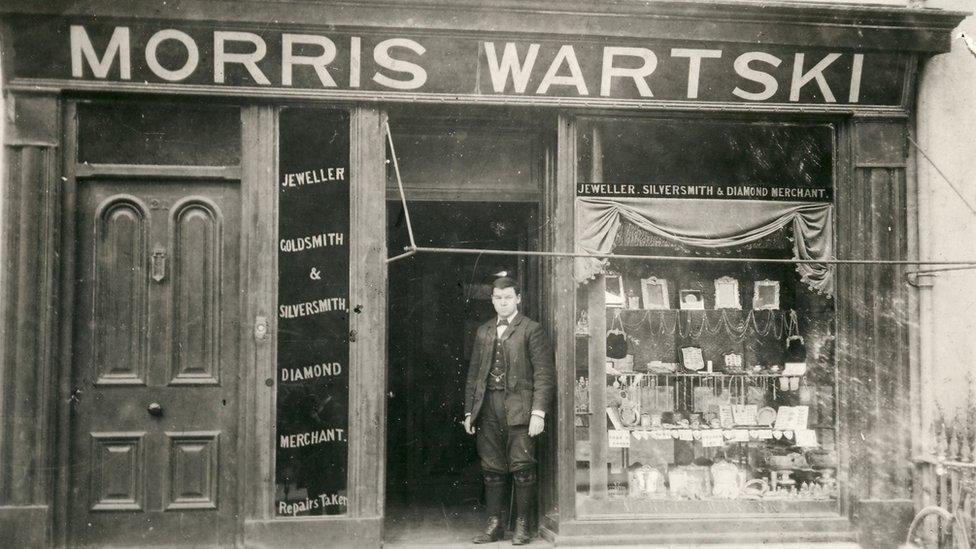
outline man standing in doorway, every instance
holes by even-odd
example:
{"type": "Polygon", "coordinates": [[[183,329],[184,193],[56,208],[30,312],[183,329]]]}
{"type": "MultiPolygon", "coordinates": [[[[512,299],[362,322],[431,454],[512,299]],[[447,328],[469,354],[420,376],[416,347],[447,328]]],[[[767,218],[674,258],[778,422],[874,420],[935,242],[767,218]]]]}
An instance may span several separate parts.
{"type": "Polygon", "coordinates": [[[470,434],[477,432],[476,445],[483,469],[488,517],[485,531],[473,539],[473,543],[489,543],[501,539],[505,529],[502,512],[505,495],[506,474],[513,473],[515,486],[516,526],[512,541],[513,545],[523,545],[530,541],[527,524],[529,509],[536,486],[536,466],[535,447],[536,437],[544,431],[546,413],[553,398],[555,381],[554,356],[548,339],[541,325],[518,312],[521,298],[518,282],[506,276],[493,282],[492,302],[498,316],[480,326],[476,333],[466,384],[464,429],[470,434]]]}

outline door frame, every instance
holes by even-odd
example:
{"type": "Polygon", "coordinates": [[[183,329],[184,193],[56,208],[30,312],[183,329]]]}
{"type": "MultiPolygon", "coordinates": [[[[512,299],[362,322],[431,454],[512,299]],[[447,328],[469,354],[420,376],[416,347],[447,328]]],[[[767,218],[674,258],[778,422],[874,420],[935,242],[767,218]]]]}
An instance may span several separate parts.
{"type": "MultiPolygon", "coordinates": [[[[537,132],[538,156],[533,167],[537,175],[534,188],[519,192],[478,189],[411,187],[408,182],[403,185],[407,203],[426,202],[503,202],[534,206],[539,227],[530,240],[538,250],[549,251],[564,244],[565,238],[556,226],[557,214],[565,215],[566,204],[556,198],[558,164],[565,153],[557,153],[557,146],[567,138],[560,135],[564,118],[548,111],[478,106],[488,112],[498,111],[503,115],[528,112],[539,124],[537,132]]],[[[560,354],[560,346],[574,345],[573,326],[564,322],[557,326],[560,314],[575,306],[575,301],[561,299],[559,290],[571,282],[572,264],[566,259],[527,258],[523,262],[536,261],[533,280],[521,280],[524,290],[533,294],[532,304],[540,322],[546,329],[555,353],[560,354]],[[569,325],[569,339],[557,342],[561,329],[569,325]],[[551,277],[560,277],[561,285],[551,277]]],[[[558,508],[560,464],[558,443],[565,437],[557,431],[564,428],[558,403],[563,392],[557,384],[555,405],[548,413],[556,421],[544,431],[544,440],[537,453],[539,483],[536,500],[537,522],[540,534],[549,527],[545,518],[558,508]]],[[[434,122],[418,122],[417,112],[399,113],[406,120],[407,136],[427,127],[444,128],[453,121],[450,117],[437,117],[437,107],[430,107],[431,117],[423,118],[434,122]]],[[[384,180],[383,220],[388,219],[387,206],[392,203],[400,204],[400,196],[395,181],[384,180]]],[[[379,492],[380,504],[386,505],[385,476],[387,465],[387,455],[384,447],[381,460],[384,480],[379,492]]],[[[387,439],[387,415],[384,409],[380,426],[383,444],[387,439]]],[[[388,391],[386,375],[389,365],[383,354],[383,390],[388,391]]],[[[383,319],[383,334],[388,337],[389,319],[383,319]]],[[[384,287],[388,293],[389,276],[385,278],[384,287]]],[[[569,192],[575,193],[575,184],[569,184],[569,192]]],[[[476,113],[470,118],[483,121],[476,113]]],[[[557,383],[562,376],[557,367],[557,383]]],[[[572,212],[573,204],[571,199],[567,205],[572,212]]],[[[503,129],[511,131],[513,127],[503,125],[503,129]]],[[[569,384],[574,383],[573,376],[568,376],[569,384]]],[[[398,139],[395,127],[392,139],[398,139]]],[[[572,414],[568,429],[572,432],[572,414]]],[[[394,256],[403,250],[393,250],[394,256]]],[[[387,230],[384,225],[384,242],[387,230]]]]}
{"type": "MultiPolygon", "coordinates": [[[[250,409],[248,395],[257,356],[249,314],[254,292],[253,281],[246,276],[248,267],[259,264],[258,244],[266,239],[271,247],[270,235],[261,235],[259,225],[245,222],[252,213],[255,177],[247,172],[250,149],[244,127],[252,126],[253,108],[235,104],[241,111],[241,163],[237,166],[191,166],[125,165],[79,166],[78,161],[78,130],[77,105],[83,99],[63,97],[60,107],[62,140],[60,202],[60,260],[61,270],[58,283],[61,300],[57,311],[59,327],[59,346],[55,390],[57,396],[54,465],[51,542],[55,547],[66,547],[72,543],[69,538],[71,466],[71,442],[75,425],[71,403],[75,364],[73,351],[75,302],[77,197],[78,180],[97,176],[139,179],[146,177],[169,177],[190,180],[212,180],[235,181],[240,185],[241,206],[239,295],[240,347],[237,395],[239,410],[236,439],[225,451],[234,451],[239,456],[246,456],[246,425],[250,409]]],[[[245,480],[238,480],[234,488],[235,545],[242,546],[246,487],[245,480]]],[[[239,459],[235,478],[247,480],[248,459],[239,459]]],[[[152,103],[157,97],[142,98],[105,98],[104,102],[125,101],[152,103]]]]}
{"type": "Polygon", "coordinates": [[[242,276],[242,287],[247,296],[242,332],[246,346],[242,357],[248,361],[241,387],[245,389],[240,447],[245,454],[242,478],[255,479],[238,487],[243,491],[242,536],[248,544],[286,547],[319,543],[326,538],[338,544],[380,546],[383,513],[385,436],[375,436],[385,418],[386,348],[386,234],[385,217],[385,114],[377,105],[355,105],[332,101],[282,101],[275,104],[253,104],[243,108],[242,190],[245,202],[241,213],[248,232],[241,237],[250,242],[242,276]],[[350,332],[355,334],[355,343],[349,346],[349,421],[347,489],[347,514],[288,518],[274,516],[275,413],[277,262],[277,112],[286,106],[306,106],[314,108],[345,109],[350,113],[350,225],[349,229],[350,283],[348,302],[356,313],[349,316],[350,332]],[[268,337],[257,342],[253,323],[258,315],[266,317],[268,337]]]}
{"type": "MultiPolygon", "coordinates": [[[[547,300],[547,296],[538,289],[542,286],[542,263],[539,259],[518,254],[519,252],[540,250],[543,230],[538,229],[543,215],[542,206],[540,200],[505,200],[500,202],[508,206],[524,207],[527,214],[526,218],[529,222],[525,224],[525,241],[519,243],[525,247],[511,250],[513,255],[489,256],[493,257],[516,258],[519,274],[518,278],[524,297],[518,312],[538,320],[545,314],[543,305],[547,300]]],[[[485,203],[485,199],[468,197],[451,200],[434,199],[427,196],[423,198],[411,201],[415,204],[422,203],[426,208],[433,204],[440,208],[448,209],[455,205],[485,203]]],[[[386,202],[386,215],[389,220],[391,206],[401,212],[402,201],[388,198],[386,202]]],[[[391,313],[389,299],[387,305],[388,318],[386,328],[388,341],[393,333],[390,325],[391,313]]],[[[384,435],[389,443],[389,414],[386,414],[384,425],[384,435]]],[[[448,256],[459,260],[475,256],[454,254],[448,256]]],[[[389,469],[390,457],[388,453],[384,458],[384,468],[389,469]]],[[[439,257],[444,258],[446,254],[428,255],[423,256],[428,258],[439,257]]],[[[390,248],[394,241],[388,233],[387,244],[390,248]]],[[[386,393],[390,394],[389,376],[387,376],[386,393]]],[[[450,246],[449,242],[439,242],[438,246],[450,246]]],[[[388,360],[386,366],[388,374],[391,366],[388,360]]],[[[388,288],[391,276],[387,276],[388,288]]],[[[395,265],[394,269],[401,268],[395,265]]]]}

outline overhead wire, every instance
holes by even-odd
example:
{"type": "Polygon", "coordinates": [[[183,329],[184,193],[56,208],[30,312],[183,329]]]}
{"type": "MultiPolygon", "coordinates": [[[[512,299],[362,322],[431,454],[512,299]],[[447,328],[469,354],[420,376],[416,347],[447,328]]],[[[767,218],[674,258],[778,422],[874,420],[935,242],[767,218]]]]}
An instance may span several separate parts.
{"type": "Polygon", "coordinates": [[[910,136],[906,138],[918,151],[922,156],[935,170],[945,181],[949,186],[974,215],[976,215],[976,209],[963,194],[959,189],[948,177],[916,141],[910,136]]]}
{"type": "MultiPolygon", "coordinates": [[[[909,260],[845,259],[837,259],[809,260],[789,258],[758,258],[662,255],[600,253],[561,252],[513,250],[433,247],[418,247],[404,247],[418,253],[444,253],[465,254],[510,255],[545,257],[613,259],[634,259],[654,261],[705,262],[766,263],[797,264],[884,265],[966,265],[976,268],[976,260],[964,261],[938,260],[931,261],[909,260]]],[[[395,260],[398,256],[389,259],[395,260]]]]}
{"type": "MultiPolygon", "coordinates": [[[[942,178],[975,216],[976,214],[976,208],[969,201],[960,190],[927,153],[911,136],[907,136],[907,140],[911,143],[920,154],[942,178]]],[[[952,267],[933,269],[922,269],[904,272],[906,279],[910,277],[917,277],[920,275],[930,275],[945,272],[971,270],[976,269],[976,266],[956,266],[952,267]]],[[[916,284],[909,279],[909,283],[916,285],[916,284]]],[[[925,263],[925,265],[932,265],[935,263],[925,263]]]]}
{"type": "Polygon", "coordinates": [[[969,266],[956,266],[932,269],[924,269],[906,272],[906,275],[927,275],[945,272],[959,271],[976,269],[976,265],[971,265],[969,266]]]}

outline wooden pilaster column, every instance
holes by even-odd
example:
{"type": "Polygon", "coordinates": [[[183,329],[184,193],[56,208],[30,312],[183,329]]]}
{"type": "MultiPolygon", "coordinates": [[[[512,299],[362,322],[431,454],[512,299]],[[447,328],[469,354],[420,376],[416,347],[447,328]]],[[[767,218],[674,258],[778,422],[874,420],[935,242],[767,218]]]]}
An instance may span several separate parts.
{"type": "Polygon", "coordinates": [[[384,511],[386,436],[385,407],[386,403],[387,317],[386,172],[385,164],[386,114],[374,107],[361,107],[351,110],[351,165],[350,304],[351,311],[350,328],[354,335],[350,337],[349,456],[350,467],[348,481],[350,517],[380,518],[384,511]]]}
{"type": "MultiPolygon", "coordinates": [[[[552,284],[549,298],[552,307],[553,339],[557,368],[556,436],[557,458],[557,490],[556,505],[560,522],[575,519],[576,482],[574,409],[575,391],[575,304],[576,287],[573,278],[573,260],[569,258],[559,258],[552,261],[552,284]]],[[[556,135],[555,188],[545,194],[553,222],[546,226],[551,227],[553,251],[572,252],[574,247],[576,161],[576,124],[574,118],[564,115],[558,117],[556,135]]]]}
{"type": "Polygon", "coordinates": [[[277,248],[272,227],[277,227],[277,132],[275,107],[265,105],[245,107],[242,111],[242,239],[245,243],[241,285],[243,292],[241,338],[249,352],[242,352],[242,409],[251,410],[242,417],[240,444],[246,456],[242,476],[253,481],[241,483],[245,496],[241,506],[247,519],[269,519],[273,517],[274,485],[274,417],[276,385],[276,359],[277,315],[275,309],[277,286],[277,248]],[[268,337],[263,339],[254,338],[254,324],[260,316],[269,322],[268,337]]]}
{"type": "MultiPolygon", "coordinates": [[[[876,265],[838,266],[837,279],[838,340],[836,354],[840,377],[838,391],[840,418],[844,428],[837,443],[849,453],[843,461],[849,464],[848,486],[852,512],[865,532],[880,531],[867,525],[883,519],[894,525],[906,512],[911,519],[911,444],[909,318],[909,288],[905,281],[903,267],[876,265]]],[[[849,169],[837,186],[837,257],[899,260],[908,258],[909,240],[909,204],[906,187],[907,137],[908,118],[855,118],[842,133],[850,147],[849,169]]]]}
{"type": "Polygon", "coordinates": [[[50,508],[55,476],[55,408],[52,396],[57,373],[59,274],[60,242],[60,103],[57,95],[9,95],[6,100],[2,177],[0,181],[0,322],[0,538],[11,546],[41,546],[49,543],[50,508]]]}

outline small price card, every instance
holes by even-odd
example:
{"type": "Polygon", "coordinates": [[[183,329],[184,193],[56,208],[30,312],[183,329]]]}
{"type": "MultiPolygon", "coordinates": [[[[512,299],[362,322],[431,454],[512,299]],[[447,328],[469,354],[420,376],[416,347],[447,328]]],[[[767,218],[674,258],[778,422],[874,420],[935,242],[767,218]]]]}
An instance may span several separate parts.
{"type": "Polygon", "coordinates": [[[683,429],[679,431],[679,440],[686,441],[690,441],[694,440],[693,434],[691,430],[687,429],[683,429]]]}
{"type": "Polygon", "coordinates": [[[702,349],[695,347],[686,347],[681,349],[684,367],[689,370],[698,371],[705,367],[705,363],[703,357],[702,349]]]}
{"type": "Polygon", "coordinates": [[[669,440],[672,438],[668,431],[662,430],[654,430],[650,432],[651,438],[655,440],[669,440]]]}
{"type": "Polygon", "coordinates": [[[806,363],[792,363],[788,362],[784,364],[784,368],[782,372],[782,376],[793,376],[791,377],[801,376],[805,374],[807,369],[806,363]]]}
{"type": "Polygon", "coordinates": [[[774,427],[775,430],[786,430],[793,429],[795,424],[795,411],[793,407],[789,406],[780,406],[777,411],[777,415],[774,427]]]}
{"type": "Polygon", "coordinates": [[[794,407],[795,413],[795,425],[793,426],[793,430],[806,430],[808,426],[809,410],[809,406],[804,405],[794,407]]]}
{"type": "Polygon", "coordinates": [[[729,427],[735,424],[735,419],[733,413],[733,407],[730,405],[719,405],[719,419],[722,427],[725,428],[729,427]]]}
{"type": "Polygon", "coordinates": [[[630,448],[630,435],[629,431],[625,430],[614,429],[608,431],[608,440],[610,448],[630,448]]]}
{"type": "Polygon", "coordinates": [[[608,417],[616,430],[624,430],[624,427],[620,419],[616,408],[611,407],[607,407],[606,410],[608,417]]]}
{"type": "Polygon", "coordinates": [[[701,437],[701,442],[703,447],[720,447],[724,446],[724,438],[721,430],[713,429],[702,430],[701,437]]]}
{"type": "Polygon", "coordinates": [[[778,408],[777,417],[774,428],[777,430],[802,430],[807,428],[809,412],[808,406],[782,406],[778,408]]]}
{"type": "Polygon", "coordinates": [[[732,416],[736,425],[756,425],[757,421],[758,405],[732,405],[732,416]]]}
{"type": "Polygon", "coordinates": [[[807,429],[795,431],[795,438],[797,446],[804,447],[819,447],[817,435],[815,430],[807,429]]]}

